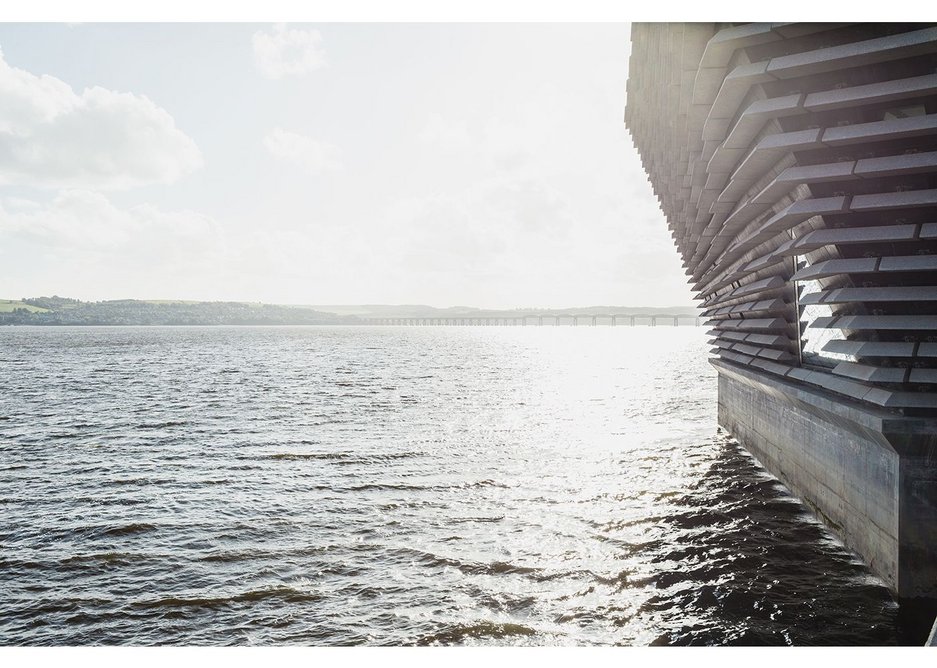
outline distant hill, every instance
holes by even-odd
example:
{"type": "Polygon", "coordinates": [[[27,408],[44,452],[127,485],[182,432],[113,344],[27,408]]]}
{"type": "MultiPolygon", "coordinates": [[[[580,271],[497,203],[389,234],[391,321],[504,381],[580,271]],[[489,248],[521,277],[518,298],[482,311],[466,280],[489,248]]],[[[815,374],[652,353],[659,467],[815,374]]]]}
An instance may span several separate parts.
{"type": "Polygon", "coordinates": [[[335,305],[329,306],[277,305],[252,302],[208,302],[173,300],[116,300],[87,302],[56,296],[0,301],[0,325],[341,325],[365,324],[371,318],[515,317],[540,314],[589,315],[671,315],[698,316],[698,309],[683,307],[658,308],[610,306],[575,307],[561,309],[523,308],[496,310],[460,306],[439,308],[423,305],[335,305]]]}
{"type": "Polygon", "coordinates": [[[24,299],[17,302],[4,300],[0,309],[0,325],[297,325],[354,324],[355,320],[306,308],[243,302],[207,302],[148,300],[120,300],[87,302],[55,296],[24,299]]]}

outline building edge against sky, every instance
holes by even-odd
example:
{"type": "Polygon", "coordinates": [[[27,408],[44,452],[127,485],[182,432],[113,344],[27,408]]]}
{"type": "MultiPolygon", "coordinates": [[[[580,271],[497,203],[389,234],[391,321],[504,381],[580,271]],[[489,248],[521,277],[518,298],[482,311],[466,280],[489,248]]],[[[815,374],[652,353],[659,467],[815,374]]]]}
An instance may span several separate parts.
{"type": "Polygon", "coordinates": [[[634,24],[625,118],[692,284],[705,310],[719,379],[719,422],[818,514],[902,598],[937,599],[937,27],[931,24],[672,24],[634,24]]]}

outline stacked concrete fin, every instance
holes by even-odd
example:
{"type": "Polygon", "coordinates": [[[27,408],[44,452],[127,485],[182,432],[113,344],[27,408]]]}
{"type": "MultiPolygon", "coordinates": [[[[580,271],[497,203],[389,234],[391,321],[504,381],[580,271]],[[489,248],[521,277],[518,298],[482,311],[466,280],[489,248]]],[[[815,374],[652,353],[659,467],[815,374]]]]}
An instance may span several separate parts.
{"type": "Polygon", "coordinates": [[[769,24],[639,24],[634,27],[626,120],[710,325],[714,355],[724,362],[750,367],[882,407],[920,413],[937,410],[937,27],[919,25],[769,24]]]}
{"type": "Polygon", "coordinates": [[[634,25],[625,118],[690,279],[705,310],[719,382],[719,422],[801,498],[901,596],[937,598],[937,26],[896,24],[641,24],[634,25]]]}

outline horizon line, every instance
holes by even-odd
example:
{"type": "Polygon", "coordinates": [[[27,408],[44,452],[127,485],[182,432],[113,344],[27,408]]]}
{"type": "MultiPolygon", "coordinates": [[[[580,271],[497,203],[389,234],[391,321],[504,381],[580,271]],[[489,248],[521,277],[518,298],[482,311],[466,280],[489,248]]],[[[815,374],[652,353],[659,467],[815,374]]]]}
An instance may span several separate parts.
{"type": "Polygon", "coordinates": [[[0,297],[0,301],[13,302],[23,302],[27,300],[50,299],[60,299],[75,300],[81,303],[95,303],[125,301],[181,303],[233,303],[315,308],[338,307],[342,308],[357,307],[423,307],[444,310],[461,308],[494,311],[501,310],[505,311],[527,309],[555,310],[568,309],[602,308],[661,309],[702,309],[700,305],[682,305],[676,304],[650,305],[595,304],[558,306],[536,305],[519,305],[508,307],[495,307],[464,304],[454,304],[443,306],[417,302],[406,302],[392,303],[386,302],[338,303],[292,303],[256,300],[222,299],[197,299],[156,297],[126,297],[106,299],[85,299],[63,295],[55,294],[26,297],[17,299],[0,297]]]}

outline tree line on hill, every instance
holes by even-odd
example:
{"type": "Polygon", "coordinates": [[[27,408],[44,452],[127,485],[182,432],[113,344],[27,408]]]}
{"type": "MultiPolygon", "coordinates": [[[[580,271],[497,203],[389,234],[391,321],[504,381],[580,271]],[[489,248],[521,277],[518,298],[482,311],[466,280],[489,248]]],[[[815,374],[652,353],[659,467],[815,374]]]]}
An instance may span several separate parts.
{"type": "Polygon", "coordinates": [[[11,311],[0,313],[0,325],[298,325],[353,324],[358,320],[353,316],[342,317],[308,308],[237,302],[155,302],[135,300],[121,300],[89,302],[54,296],[22,299],[23,307],[14,306],[11,311]],[[36,307],[45,311],[30,310],[28,306],[36,307]]]}

